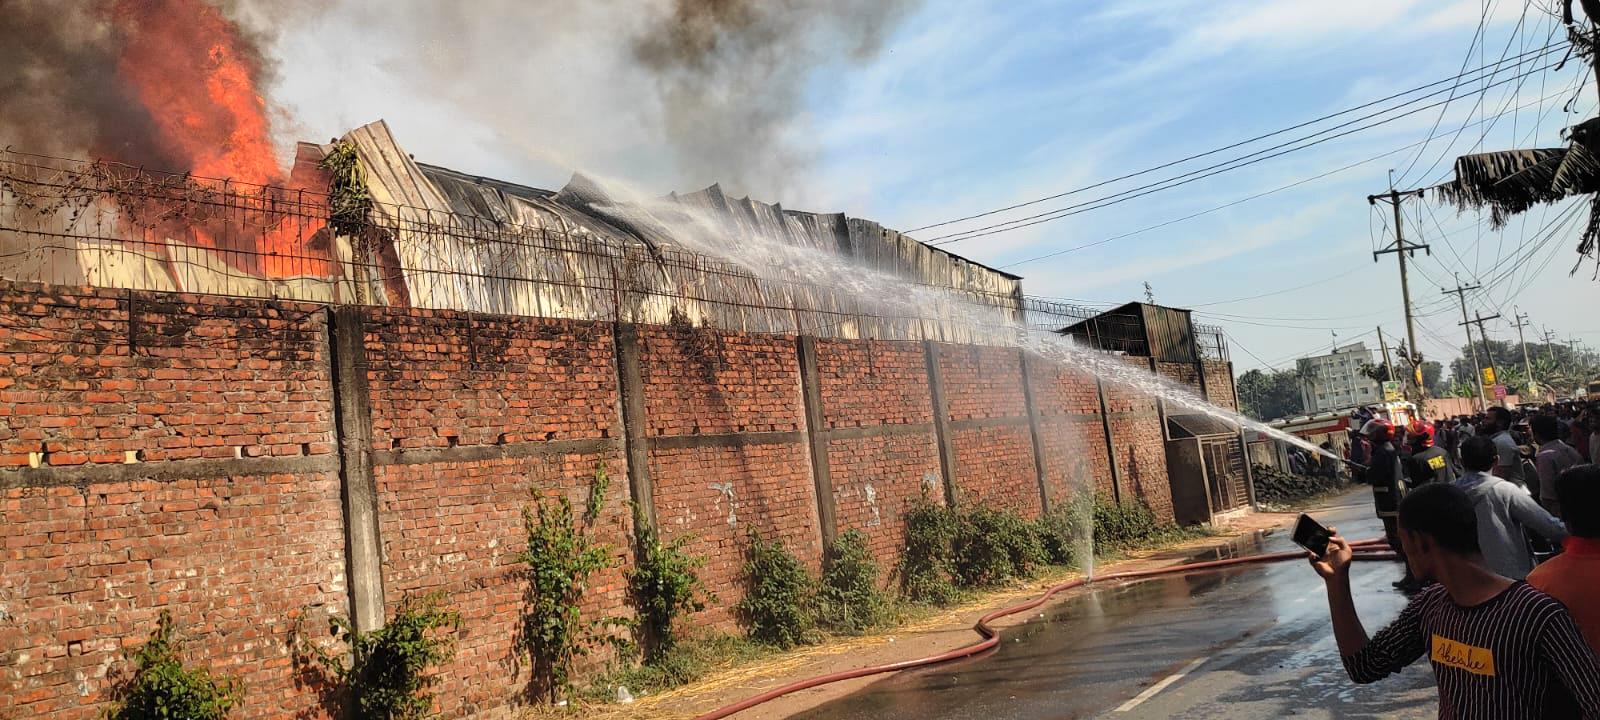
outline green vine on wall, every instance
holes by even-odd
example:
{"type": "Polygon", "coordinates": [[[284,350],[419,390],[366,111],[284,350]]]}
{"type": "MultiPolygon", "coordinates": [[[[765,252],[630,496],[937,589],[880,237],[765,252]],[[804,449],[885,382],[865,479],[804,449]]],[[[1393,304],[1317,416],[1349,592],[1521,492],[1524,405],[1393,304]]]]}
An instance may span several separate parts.
{"type": "Polygon", "coordinates": [[[705,562],[704,557],[689,555],[686,549],[691,537],[683,535],[668,543],[663,543],[641,513],[636,513],[635,525],[638,537],[639,553],[635,567],[627,572],[632,599],[639,616],[645,664],[656,665],[670,654],[677,640],[676,623],[681,616],[702,610],[708,594],[696,572],[705,562]]]}
{"type": "Polygon", "coordinates": [[[157,626],[146,643],[126,655],[135,667],[132,676],[114,692],[115,704],[103,715],[109,720],[152,720],[174,718],[189,720],[222,720],[243,701],[243,684],[238,679],[213,677],[206,669],[185,667],[182,658],[182,644],[177,637],[170,613],[164,610],[159,615],[157,626]]]}
{"type": "Polygon", "coordinates": [[[603,465],[596,468],[581,518],[575,515],[572,503],[564,496],[537,499],[522,511],[527,548],[519,555],[528,583],[516,646],[531,664],[529,696],[552,703],[571,690],[574,663],[601,644],[626,645],[626,639],[610,630],[629,627],[630,621],[617,617],[585,618],[580,608],[593,575],[614,566],[613,547],[595,541],[592,534],[604,507],[609,481],[603,465]]]}
{"type": "Polygon", "coordinates": [[[295,636],[295,661],[303,667],[320,670],[332,687],[331,697],[339,698],[347,716],[380,720],[420,720],[434,715],[434,696],[430,689],[437,680],[428,670],[450,660],[454,651],[453,635],[460,629],[460,614],[443,607],[444,593],[436,592],[421,596],[407,596],[383,628],[361,633],[347,618],[329,617],[329,632],[349,650],[337,655],[310,641],[302,631],[295,636]]]}

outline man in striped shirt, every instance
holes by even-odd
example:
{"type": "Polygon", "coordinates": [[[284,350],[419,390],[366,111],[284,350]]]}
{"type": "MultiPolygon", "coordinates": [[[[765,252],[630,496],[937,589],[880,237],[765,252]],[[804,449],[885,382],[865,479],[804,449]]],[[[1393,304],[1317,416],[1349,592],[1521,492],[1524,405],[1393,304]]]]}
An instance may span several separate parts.
{"type": "Polygon", "coordinates": [[[1415,596],[1393,623],[1369,639],[1355,608],[1349,584],[1349,568],[1353,554],[1348,543],[1335,534],[1324,557],[1311,559],[1313,567],[1325,579],[1335,636],[1348,675],[1357,683],[1371,683],[1395,673],[1426,655],[1433,666],[1439,693],[1439,718],[1452,720],[1493,719],[1583,718],[1600,720],[1600,664],[1560,602],[1522,582],[1499,576],[1483,565],[1472,501],[1465,491],[1453,485],[1429,484],[1408,495],[1399,506],[1399,523],[1407,561],[1416,576],[1436,583],[1415,596]]]}

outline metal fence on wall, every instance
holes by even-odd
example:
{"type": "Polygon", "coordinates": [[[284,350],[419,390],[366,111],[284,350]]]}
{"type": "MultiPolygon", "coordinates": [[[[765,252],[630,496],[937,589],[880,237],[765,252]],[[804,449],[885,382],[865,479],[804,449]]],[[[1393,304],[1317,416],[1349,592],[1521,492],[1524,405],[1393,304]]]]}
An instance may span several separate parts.
{"type": "Polygon", "coordinates": [[[1004,327],[1020,314],[1015,295],[940,287],[936,300],[911,310],[843,287],[776,273],[757,274],[739,265],[679,248],[621,241],[578,228],[528,227],[417,207],[380,205],[370,215],[378,220],[355,232],[333,232],[328,193],[312,188],[256,185],[152,171],[109,162],[86,162],[7,151],[0,155],[0,278],[53,284],[185,292],[343,304],[390,305],[544,317],[641,322],[683,322],[737,331],[969,342],[1004,342],[1004,327]]]}

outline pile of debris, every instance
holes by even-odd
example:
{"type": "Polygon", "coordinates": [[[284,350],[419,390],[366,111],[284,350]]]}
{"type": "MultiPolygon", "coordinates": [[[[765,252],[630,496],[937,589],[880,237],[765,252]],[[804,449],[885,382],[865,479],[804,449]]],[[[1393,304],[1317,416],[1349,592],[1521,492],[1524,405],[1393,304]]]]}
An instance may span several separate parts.
{"type": "Polygon", "coordinates": [[[1258,464],[1253,466],[1252,476],[1258,504],[1287,504],[1347,487],[1351,481],[1345,476],[1330,477],[1325,475],[1306,475],[1290,473],[1271,466],[1258,464]]]}

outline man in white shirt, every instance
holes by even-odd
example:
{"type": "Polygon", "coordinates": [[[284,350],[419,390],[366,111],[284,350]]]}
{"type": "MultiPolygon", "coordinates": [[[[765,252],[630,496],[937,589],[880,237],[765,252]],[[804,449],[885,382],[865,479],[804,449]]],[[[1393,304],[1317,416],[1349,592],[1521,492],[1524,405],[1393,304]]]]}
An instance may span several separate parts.
{"type": "Polygon", "coordinates": [[[1466,492],[1472,501],[1477,520],[1477,531],[1485,565],[1500,575],[1518,580],[1525,578],[1535,565],[1524,532],[1531,532],[1559,545],[1567,536],[1565,527],[1534,500],[1527,489],[1504,480],[1487,472],[1496,462],[1497,449],[1489,439],[1480,436],[1469,439],[1462,446],[1462,460],[1467,472],[1453,484],[1466,492]]]}
{"type": "Polygon", "coordinates": [[[1488,420],[1493,427],[1492,438],[1497,455],[1493,475],[1523,487],[1527,487],[1527,481],[1519,448],[1510,431],[1513,423],[1510,411],[1504,407],[1495,406],[1488,408],[1488,420]]]}

